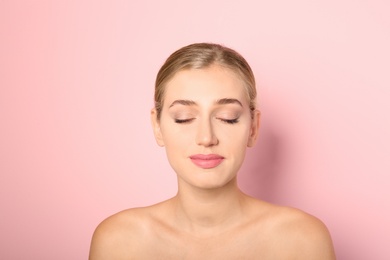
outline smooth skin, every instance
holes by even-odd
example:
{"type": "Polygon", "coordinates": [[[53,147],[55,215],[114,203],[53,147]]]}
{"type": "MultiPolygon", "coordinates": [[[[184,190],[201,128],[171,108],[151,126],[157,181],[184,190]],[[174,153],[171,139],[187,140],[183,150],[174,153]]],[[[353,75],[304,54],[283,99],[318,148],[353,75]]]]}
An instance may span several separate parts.
{"type": "Polygon", "coordinates": [[[158,119],[154,108],[151,113],[153,128],[157,143],[166,149],[168,160],[178,176],[178,192],[176,196],[168,200],[152,206],[125,210],[106,219],[97,228],[93,236],[89,260],[140,259],[253,259],[276,260],[280,259],[319,260],[331,260],[335,258],[332,242],[328,230],[320,220],[299,210],[270,204],[245,195],[237,186],[237,173],[244,159],[246,148],[254,145],[258,135],[261,114],[256,110],[252,115],[249,109],[247,94],[242,81],[233,71],[216,65],[203,69],[191,69],[178,72],[167,85],[161,117],[158,119]],[[205,169],[194,164],[189,157],[195,154],[218,154],[224,158],[221,164],[213,168],[205,169]]]}

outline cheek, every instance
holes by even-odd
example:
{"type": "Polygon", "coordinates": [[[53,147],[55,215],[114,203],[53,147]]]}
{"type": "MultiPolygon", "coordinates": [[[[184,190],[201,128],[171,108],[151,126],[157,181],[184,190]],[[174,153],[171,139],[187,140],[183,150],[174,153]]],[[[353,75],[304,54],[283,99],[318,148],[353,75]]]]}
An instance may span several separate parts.
{"type": "Polygon", "coordinates": [[[243,126],[241,129],[241,127],[230,131],[226,131],[223,140],[221,140],[221,145],[223,142],[225,150],[227,152],[239,160],[241,160],[245,157],[250,131],[249,127],[243,126]]]}
{"type": "Polygon", "coordinates": [[[171,149],[181,150],[185,149],[193,140],[193,135],[191,129],[183,130],[174,125],[164,125],[166,126],[162,126],[162,135],[166,149],[171,149]]]}
{"type": "Polygon", "coordinates": [[[224,125],[219,128],[218,131],[220,139],[227,140],[224,142],[227,142],[235,146],[239,145],[242,143],[246,143],[246,140],[247,142],[249,136],[250,130],[249,124],[244,123],[246,124],[239,125],[227,126],[224,125]]]}
{"type": "Polygon", "coordinates": [[[238,138],[231,138],[229,142],[229,143],[226,144],[225,148],[227,152],[235,157],[240,158],[244,157],[246,152],[247,146],[247,139],[242,137],[238,138]]]}

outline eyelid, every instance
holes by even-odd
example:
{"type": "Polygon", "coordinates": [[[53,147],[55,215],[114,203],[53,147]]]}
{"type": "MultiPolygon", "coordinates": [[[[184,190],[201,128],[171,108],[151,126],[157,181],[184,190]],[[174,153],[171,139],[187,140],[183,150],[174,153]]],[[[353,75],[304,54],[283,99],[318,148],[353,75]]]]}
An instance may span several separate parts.
{"type": "Polygon", "coordinates": [[[222,111],[222,112],[217,114],[215,118],[224,122],[231,123],[236,123],[238,122],[241,115],[242,114],[238,111],[222,111]]]}
{"type": "Polygon", "coordinates": [[[192,112],[185,110],[180,109],[180,110],[173,109],[171,116],[175,123],[182,124],[189,123],[195,119],[196,117],[193,112],[192,112]]]}
{"type": "Polygon", "coordinates": [[[189,123],[195,119],[195,118],[180,119],[176,118],[174,119],[175,123],[182,124],[189,123]]]}
{"type": "Polygon", "coordinates": [[[232,124],[238,123],[239,121],[239,117],[235,117],[237,118],[230,119],[220,118],[216,118],[218,119],[225,123],[232,124]]]}

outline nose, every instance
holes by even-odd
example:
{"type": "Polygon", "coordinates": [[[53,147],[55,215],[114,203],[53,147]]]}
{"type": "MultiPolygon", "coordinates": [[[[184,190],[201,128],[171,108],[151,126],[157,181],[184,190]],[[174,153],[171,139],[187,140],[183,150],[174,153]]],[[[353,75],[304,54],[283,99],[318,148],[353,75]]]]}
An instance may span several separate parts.
{"type": "Polygon", "coordinates": [[[213,130],[212,124],[211,124],[210,120],[204,120],[199,124],[198,129],[198,130],[196,138],[196,143],[199,145],[207,147],[213,146],[218,144],[218,139],[215,134],[213,130]]]}

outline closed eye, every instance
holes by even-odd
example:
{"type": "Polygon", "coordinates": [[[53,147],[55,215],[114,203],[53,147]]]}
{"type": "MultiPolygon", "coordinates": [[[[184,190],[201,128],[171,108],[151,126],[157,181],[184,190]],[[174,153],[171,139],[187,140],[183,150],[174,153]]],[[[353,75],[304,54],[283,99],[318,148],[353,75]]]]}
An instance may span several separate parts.
{"type": "Polygon", "coordinates": [[[191,119],[175,119],[175,123],[182,124],[189,123],[195,119],[193,118],[189,118],[191,119]]]}
{"type": "Polygon", "coordinates": [[[232,124],[238,123],[239,122],[238,118],[232,119],[224,119],[220,118],[218,119],[225,123],[232,124]]]}

